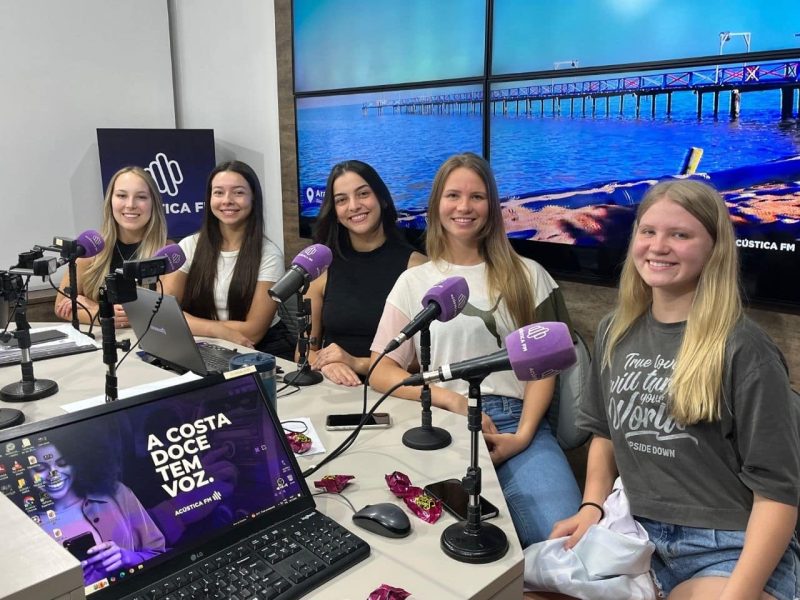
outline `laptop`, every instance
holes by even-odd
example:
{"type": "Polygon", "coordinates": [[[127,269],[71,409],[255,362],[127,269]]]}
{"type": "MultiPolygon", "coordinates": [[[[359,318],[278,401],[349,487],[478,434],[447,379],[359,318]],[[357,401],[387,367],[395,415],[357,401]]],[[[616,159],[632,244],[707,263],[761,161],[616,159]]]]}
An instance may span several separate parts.
{"type": "Polygon", "coordinates": [[[154,598],[221,597],[298,598],[370,555],[367,543],[315,509],[315,503],[257,373],[243,369],[0,432],[0,490],[51,537],[82,561],[85,591],[92,600],[154,598]]]}
{"type": "Polygon", "coordinates": [[[138,287],[136,300],[124,304],[125,310],[132,328],[140,342],[140,348],[157,359],[166,366],[180,372],[191,371],[203,376],[227,371],[230,358],[236,355],[237,351],[206,342],[195,342],[194,338],[179,304],[174,296],[162,294],[146,288],[138,287]],[[161,297],[161,303],[154,317],[153,313],[161,297]]]}

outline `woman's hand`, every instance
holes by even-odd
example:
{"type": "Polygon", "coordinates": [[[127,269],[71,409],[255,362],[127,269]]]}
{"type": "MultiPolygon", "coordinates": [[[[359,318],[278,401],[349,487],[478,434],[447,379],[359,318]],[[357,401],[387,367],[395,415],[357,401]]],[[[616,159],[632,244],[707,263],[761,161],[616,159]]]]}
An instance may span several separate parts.
{"type": "Polygon", "coordinates": [[[556,522],[548,539],[552,539],[569,536],[564,545],[567,550],[573,548],[586,532],[590,526],[599,523],[601,516],[600,510],[593,506],[588,505],[581,508],[576,514],[563,520],[556,522]]]}
{"type": "Polygon", "coordinates": [[[138,557],[135,553],[121,548],[113,541],[107,541],[94,546],[88,550],[88,557],[80,564],[85,568],[91,568],[111,574],[123,567],[133,566],[139,562],[138,557]]]}
{"type": "Polygon", "coordinates": [[[362,384],[358,375],[347,364],[340,362],[326,363],[320,370],[324,376],[334,383],[351,387],[356,387],[362,384]]]}
{"type": "MultiPolygon", "coordinates": [[[[55,309],[55,314],[60,318],[66,320],[72,320],[72,312],[71,299],[68,297],[63,297],[58,300],[55,309]]],[[[78,311],[87,312],[83,310],[82,306],[86,308],[89,312],[89,316],[93,317],[96,312],[98,307],[97,303],[82,295],[77,295],[78,311]]]]}
{"type": "Polygon", "coordinates": [[[493,464],[497,466],[524,450],[529,444],[520,435],[509,433],[488,433],[484,431],[484,440],[486,441],[493,464]]]}
{"type": "Polygon", "coordinates": [[[113,307],[114,309],[114,322],[115,328],[125,328],[130,326],[128,318],[123,305],[119,304],[115,304],[113,307]]]}
{"type": "MultiPolygon", "coordinates": [[[[444,388],[439,388],[440,392],[443,396],[446,394],[446,400],[443,407],[450,411],[467,416],[468,412],[468,401],[465,396],[444,388]]],[[[483,434],[497,434],[498,430],[490,417],[485,413],[481,414],[482,419],[481,423],[482,427],[483,434]]]]}
{"type": "Polygon", "coordinates": [[[336,343],[332,343],[316,352],[316,359],[312,365],[312,369],[321,371],[324,366],[333,363],[342,363],[352,370],[355,368],[355,358],[350,354],[344,350],[336,343]]]}

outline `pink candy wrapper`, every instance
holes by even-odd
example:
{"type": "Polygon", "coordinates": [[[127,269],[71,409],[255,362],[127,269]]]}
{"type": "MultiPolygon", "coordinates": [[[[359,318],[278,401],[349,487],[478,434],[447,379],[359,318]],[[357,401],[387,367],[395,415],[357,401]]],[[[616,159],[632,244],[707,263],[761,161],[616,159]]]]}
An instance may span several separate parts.
{"type": "Polygon", "coordinates": [[[324,490],[331,493],[339,493],[348,485],[350,481],[354,479],[354,476],[350,475],[326,475],[320,480],[315,481],[314,484],[316,488],[324,490]]]}
{"type": "Polygon", "coordinates": [[[408,477],[400,472],[396,471],[385,476],[386,481],[390,491],[403,500],[413,514],[428,523],[434,523],[441,517],[442,511],[442,505],[441,501],[425,493],[423,489],[412,485],[408,477]]]}
{"type": "Polygon", "coordinates": [[[294,432],[288,432],[285,434],[293,452],[297,454],[302,454],[308,451],[312,445],[312,439],[304,433],[294,432]]]}
{"type": "Polygon", "coordinates": [[[368,600],[403,600],[409,597],[410,593],[401,588],[394,587],[387,584],[383,584],[372,592],[371,592],[367,599],[368,600]]]}

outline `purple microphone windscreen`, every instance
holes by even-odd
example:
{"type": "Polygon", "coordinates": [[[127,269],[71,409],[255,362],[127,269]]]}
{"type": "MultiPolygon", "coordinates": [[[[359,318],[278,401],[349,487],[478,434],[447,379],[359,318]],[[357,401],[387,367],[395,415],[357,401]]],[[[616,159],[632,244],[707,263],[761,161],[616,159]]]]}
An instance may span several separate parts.
{"type": "Polygon", "coordinates": [[[309,279],[312,281],[321,275],[329,266],[332,260],[332,254],[330,249],[326,246],[322,244],[313,244],[300,252],[292,261],[292,265],[296,265],[303,269],[309,275],[309,279]]]}
{"type": "Polygon", "coordinates": [[[537,380],[545,378],[563,371],[574,365],[577,360],[577,356],[568,326],[560,322],[540,322],[523,327],[509,334],[505,339],[509,360],[516,377],[521,381],[537,380]]]}
{"type": "Polygon", "coordinates": [[[167,258],[167,262],[166,273],[171,273],[180,268],[185,263],[186,259],[184,252],[178,244],[170,244],[156,251],[154,254],[154,258],[161,257],[167,258]]]}
{"type": "Polygon", "coordinates": [[[100,233],[95,230],[86,230],[78,235],[75,240],[78,246],[83,248],[84,252],[80,255],[85,258],[92,257],[100,253],[105,248],[105,243],[100,233]]]}
{"type": "Polygon", "coordinates": [[[469,289],[466,280],[462,277],[456,276],[447,278],[436,284],[427,292],[422,301],[422,306],[426,307],[433,301],[441,308],[441,312],[437,319],[441,322],[445,322],[451,320],[461,312],[465,306],[469,298],[469,289]]]}

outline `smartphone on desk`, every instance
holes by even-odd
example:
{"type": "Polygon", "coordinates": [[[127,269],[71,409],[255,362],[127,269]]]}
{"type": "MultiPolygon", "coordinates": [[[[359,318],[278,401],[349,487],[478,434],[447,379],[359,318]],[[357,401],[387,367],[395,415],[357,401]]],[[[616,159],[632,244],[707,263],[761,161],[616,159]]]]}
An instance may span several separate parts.
{"type": "MultiPolygon", "coordinates": [[[[351,430],[357,428],[363,417],[362,413],[353,413],[349,414],[332,414],[327,416],[326,421],[326,430],[351,430]]],[[[387,413],[374,413],[366,418],[367,420],[361,429],[366,429],[387,428],[391,426],[391,416],[387,413]]]]}
{"type": "MultiPolygon", "coordinates": [[[[443,507],[452,515],[461,520],[467,520],[467,515],[468,495],[464,489],[460,480],[453,478],[433,483],[424,487],[424,491],[434,497],[442,501],[443,507]]],[[[499,512],[498,508],[482,496],[480,496],[481,514],[481,520],[485,520],[498,516],[499,512]]]]}
{"type": "Polygon", "coordinates": [[[88,550],[96,545],[92,533],[87,532],[68,539],[63,542],[63,546],[80,561],[82,561],[88,558],[88,550]]]}

